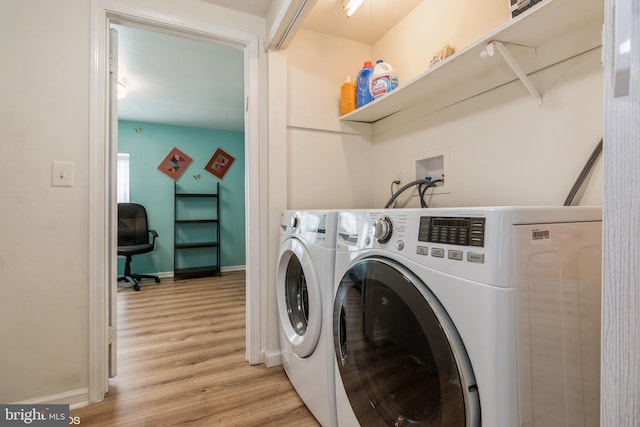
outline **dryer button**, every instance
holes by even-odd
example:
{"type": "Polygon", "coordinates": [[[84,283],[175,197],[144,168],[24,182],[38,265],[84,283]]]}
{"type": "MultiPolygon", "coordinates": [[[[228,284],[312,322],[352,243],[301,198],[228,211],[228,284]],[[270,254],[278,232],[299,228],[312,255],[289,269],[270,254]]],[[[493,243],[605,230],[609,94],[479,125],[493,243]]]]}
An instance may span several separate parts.
{"type": "Polygon", "coordinates": [[[462,261],[463,259],[463,252],[458,250],[449,250],[448,253],[448,258],[454,260],[462,261]]]}
{"type": "Polygon", "coordinates": [[[428,255],[428,247],[424,246],[417,246],[416,253],[420,255],[428,255]]]}
{"type": "Polygon", "coordinates": [[[444,258],[444,249],[440,248],[432,248],[431,251],[431,256],[434,257],[444,258]]]}
{"type": "Polygon", "coordinates": [[[468,252],[467,255],[467,261],[470,262],[475,263],[479,263],[483,264],[484,262],[484,254],[480,253],[468,252]]]}
{"type": "Polygon", "coordinates": [[[402,240],[398,240],[400,241],[397,241],[396,246],[397,250],[402,251],[404,248],[404,242],[402,240]]]}

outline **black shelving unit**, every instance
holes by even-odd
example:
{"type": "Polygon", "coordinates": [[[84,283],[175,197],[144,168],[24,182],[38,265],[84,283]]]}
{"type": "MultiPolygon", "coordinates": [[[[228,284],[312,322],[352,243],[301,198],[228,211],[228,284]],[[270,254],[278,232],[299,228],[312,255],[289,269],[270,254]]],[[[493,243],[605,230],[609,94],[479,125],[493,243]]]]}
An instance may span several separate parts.
{"type": "Polygon", "coordinates": [[[220,269],[220,202],[219,198],[220,186],[217,182],[215,193],[187,193],[179,192],[175,182],[174,189],[174,281],[194,278],[209,277],[221,274],[220,269]],[[195,261],[189,263],[190,259],[195,261]]]}

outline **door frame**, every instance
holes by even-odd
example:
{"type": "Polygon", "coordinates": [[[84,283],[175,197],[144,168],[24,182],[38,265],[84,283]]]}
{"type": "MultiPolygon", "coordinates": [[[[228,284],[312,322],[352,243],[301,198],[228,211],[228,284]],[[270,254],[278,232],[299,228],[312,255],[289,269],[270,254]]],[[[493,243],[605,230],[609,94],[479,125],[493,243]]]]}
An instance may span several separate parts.
{"type": "Polygon", "coordinates": [[[88,360],[88,402],[100,402],[108,390],[108,295],[110,282],[118,279],[110,267],[112,258],[116,256],[112,233],[114,221],[110,212],[110,180],[112,175],[108,123],[108,33],[110,21],[115,18],[122,21],[150,25],[156,28],[242,47],[244,52],[245,96],[245,177],[246,283],[246,360],[251,364],[262,363],[261,308],[260,281],[265,275],[260,273],[262,255],[265,251],[260,230],[260,207],[267,205],[266,191],[261,191],[260,183],[267,183],[265,159],[260,150],[260,65],[257,35],[180,17],[123,3],[119,0],[91,0],[89,139],[89,235],[88,250],[89,257],[88,296],[89,337],[88,360]]]}

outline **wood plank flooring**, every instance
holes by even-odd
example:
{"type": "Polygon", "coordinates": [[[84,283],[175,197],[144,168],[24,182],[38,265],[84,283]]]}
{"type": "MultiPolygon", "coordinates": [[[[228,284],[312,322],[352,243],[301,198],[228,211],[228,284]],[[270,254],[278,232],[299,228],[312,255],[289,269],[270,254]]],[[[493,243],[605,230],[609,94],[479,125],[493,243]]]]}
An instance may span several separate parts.
{"type": "Polygon", "coordinates": [[[110,391],[102,402],[71,411],[71,416],[79,417],[82,426],[285,426],[319,426],[298,396],[281,367],[250,366],[245,360],[245,272],[229,272],[221,277],[174,282],[165,278],[160,285],[143,286],[138,293],[131,288],[119,288],[118,296],[118,376],[110,382],[110,391]]]}

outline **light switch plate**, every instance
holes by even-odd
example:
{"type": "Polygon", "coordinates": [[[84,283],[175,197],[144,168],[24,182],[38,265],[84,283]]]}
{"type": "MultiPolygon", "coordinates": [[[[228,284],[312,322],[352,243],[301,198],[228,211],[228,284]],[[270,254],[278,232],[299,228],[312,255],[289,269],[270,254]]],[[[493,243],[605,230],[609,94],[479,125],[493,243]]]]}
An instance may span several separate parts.
{"type": "Polygon", "coordinates": [[[51,185],[53,186],[72,187],[74,183],[74,163],[72,162],[52,161],[51,178],[51,185]]]}

